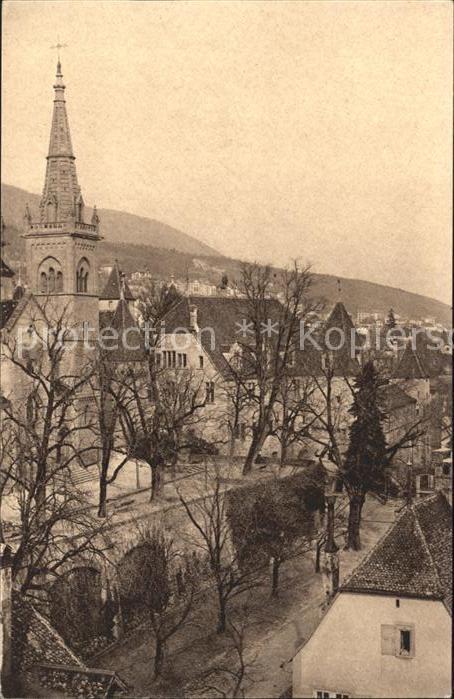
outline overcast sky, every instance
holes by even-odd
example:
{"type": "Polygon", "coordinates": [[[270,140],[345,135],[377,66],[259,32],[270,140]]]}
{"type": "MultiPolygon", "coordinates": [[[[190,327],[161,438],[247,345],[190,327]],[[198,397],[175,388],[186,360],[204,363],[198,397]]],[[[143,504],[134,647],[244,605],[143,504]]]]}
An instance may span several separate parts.
{"type": "Polygon", "coordinates": [[[80,182],[86,203],[156,218],[192,234],[228,255],[283,264],[296,256],[311,262],[316,271],[380,282],[449,301],[451,268],[452,44],[452,3],[448,2],[130,2],[28,2],[23,0],[3,3],[3,181],[39,193],[42,188],[50,127],[56,55],[50,47],[59,40],[69,46],[61,52],[71,131],[80,182]]]}

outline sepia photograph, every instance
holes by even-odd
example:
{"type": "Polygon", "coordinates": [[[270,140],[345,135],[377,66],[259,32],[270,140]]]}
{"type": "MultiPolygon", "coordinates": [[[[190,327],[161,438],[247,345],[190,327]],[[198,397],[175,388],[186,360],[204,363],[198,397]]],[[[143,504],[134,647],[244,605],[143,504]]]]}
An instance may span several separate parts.
{"type": "Polygon", "coordinates": [[[62,699],[422,699],[452,697],[452,518],[453,2],[443,0],[6,0],[2,1],[0,327],[0,697],[62,699]]]}

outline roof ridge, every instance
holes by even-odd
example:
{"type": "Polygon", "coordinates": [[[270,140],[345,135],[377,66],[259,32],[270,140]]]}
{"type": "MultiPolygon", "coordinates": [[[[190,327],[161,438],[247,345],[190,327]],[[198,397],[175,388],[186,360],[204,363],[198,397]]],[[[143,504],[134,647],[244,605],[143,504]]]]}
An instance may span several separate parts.
{"type": "Polygon", "coordinates": [[[39,307],[35,299],[33,294],[28,289],[25,292],[16,304],[11,314],[2,330],[6,330],[8,332],[12,328],[29,301],[33,300],[39,309],[39,307]]]}
{"type": "MultiPolygon", "coordinates": [[[[438,571],[438,569],[431,552],[424,533],[418,518],[417,513],[416,506],[412,506],[411,508],[418,532],[423,543],[424,548],[429,558],[438,583],[439,591],[440,595],[444,598],[444,592],[443,588],[438,571]]],[[[429,499],[434,501],[439,498],[435,496],[432,498],[429,499]]]]}

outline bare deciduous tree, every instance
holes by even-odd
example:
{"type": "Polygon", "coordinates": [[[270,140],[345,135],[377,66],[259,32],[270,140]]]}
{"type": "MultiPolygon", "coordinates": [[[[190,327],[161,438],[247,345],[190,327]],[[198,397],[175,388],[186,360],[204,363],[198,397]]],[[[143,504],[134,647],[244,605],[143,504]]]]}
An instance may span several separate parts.
{"type": "Polygon", "coordinates": [[[251,620],[250,611],[246,603],[240,606],[240,617],[238,621],[227,620],[226,631],[231,642],[229,650],[224,654],[221,661],[216,661],[185,689],[185,697],[218,697],[236,699],[245,696],[245,682],[254,682],[254,672],[256,668],[258,653],[247,653],[247,632],[250,628],[251,620]]]}
{"type": "Polygon", "coordinates": [[[122,604],[131,604],[141,607],[152,631],[155,643],[154,662],[154,679],[162,675],[167,643],[184,625],[191,611],[196,584],[196,577],[187,560],[177,551],[172,540],[159,529],[147,527],[141,530],[137,546],[126,557],[120,571],[120,591],[122,598],[122,604]],[[184,590],[177,597],[173,582],[177,567],[181,562],[185,563],[186,571],[184,590]]]}
{"type": "Polygon", "coordinates": [[[318,304],[308,298],[308,294],[312,280],[309,268],[302,268],[295,262],[293,268],[275,273],[270,266],[263,267],[257,264],[246,264],[242,266],[239,291],[244,300],[244,339],[237,340],[241,350],[241,362],[231,361],[229,367],[233,380],[249,393],[252,424],[252,434],[251,443],[245,460],[243,472],[247,474],[252,468],[253,463],[263,444],[273,430],[273,416],[280,389],[286,377],[291,374],[299,344],[300,323],[318,304]]]}
{"type": "Polygon", "coordinates": [[[25,347],[18,337],[6,337],[2,346],[2,364],[14,376],[15,396],[4,396],[2,403],[2,426],[1,483],[9,513],[8,522],[8,535],[13,547],[12,573],[24,593],[44,589],[50,576],[57,576],[68,561],[84,554],[101,553],[107,548],[101,527],[87,506],[86,496],[78,484],[78,477],[94,447],[90,427],[91,416],[90,395],[87,387],[92,375],[92,365],[79,361],[72,327],[68,321],[68,309],[58,309],[48,300],[41,305],[35,304],[36,317],[31,317],[30,332],[25,347]]]}
{"type": "Polygon", "coordinates": [[[228,604],[236,596],[261,584],[257,570],[253,570],[241,565],[243,551],[238,547],[233,546],[227,512],[228,507],[226,497],[221,486],[220,479],[217,474],[214,478],[213,490],[190,501],[185,499],[180,493],[180,500],[185,510],[193,529],[195,535],[192,539],[192,544],[201,550],[208,560],[211,576],[215,586],[218,600],[218,618],[217,631],[222,634],[226,629],[228,604]]]}

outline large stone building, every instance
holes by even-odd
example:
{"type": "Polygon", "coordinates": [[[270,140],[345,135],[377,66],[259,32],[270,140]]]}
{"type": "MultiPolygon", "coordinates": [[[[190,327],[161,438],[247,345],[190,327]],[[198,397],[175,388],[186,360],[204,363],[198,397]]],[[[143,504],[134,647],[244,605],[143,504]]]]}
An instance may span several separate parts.
{"type": "MultiPolygon", "coordinates": [[[[2,260],[1,276],[2,286],[2,308],[0,328],[3,346],[12,345],[17,349],[38,326],[64,327],[71,340],[71,351],[66,352],[67,370],[76,375],[84,364],[93,362],[96,358],[101,317],[103,329],[111,318],[121,301],[130,306],[134,299],[116,262],[100,294],[97,253],[100,240],[100,221],[95,206],[90,221],[86,221],[85,206],[77,176],[75,160],[66,108],[65,89],[60,61],[58,61],[54,90],[53,111],[43,190],[38,212],[31,212],[27,204],[24,216],[24,232],[27,274],[27,292],[20,297],[13,298],[12,280],[14,271],[2,260]]],[[[17,391],[17,371],[8,360],[8,352],[2,351],[2,395],[8,399],[17,391]]],[[[119,350],[122,355],[123,331],[127,331],[131,325],[137,331],[136,320],[128,313],[123,313],[120,318],[123,324],[119,328],[120,314],[115,315],[115,332],[119,333],[119,350]]],[[[132,360],[137,361],[137,353],[132,360]]]]}
{"type": "Polygon", "coordinates": [[[73,323],[89,323],[96,334],[98,327],[97,248],[100,238],[98,217],[95,209],[90,222],[84,221],[84,202],[77,177],[75,161],[71,140],[65,100],[65,86],[59,60],[57,67],[52,123],[43,192],[38,213],[34,216],[27,207],[24,219],[24,233],[28,282],[31,293],[38,298],[51,296],[57,301],[60,308],[67,308],[73,323]]]}

